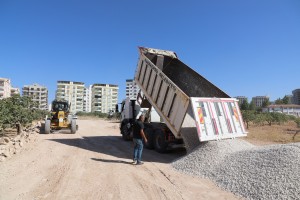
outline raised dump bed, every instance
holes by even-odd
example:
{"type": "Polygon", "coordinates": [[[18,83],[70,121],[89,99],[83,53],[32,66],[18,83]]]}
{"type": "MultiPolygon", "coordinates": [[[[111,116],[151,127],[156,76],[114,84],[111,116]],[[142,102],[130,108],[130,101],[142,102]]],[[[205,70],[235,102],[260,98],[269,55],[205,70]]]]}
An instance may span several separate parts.
{"type": "Polygon", "coordinates": [[[183,138],[187,146],[193,147],[200,142],[205,141],[246,136],[246,132],[243,123],[237,100],[231,97],[179,60],[175,52],[149,48],[139,47],[140,55],[139,61],[135,75],[135,81],[142,91],[148,101],[156,110],[176,138],[183,138]]]}

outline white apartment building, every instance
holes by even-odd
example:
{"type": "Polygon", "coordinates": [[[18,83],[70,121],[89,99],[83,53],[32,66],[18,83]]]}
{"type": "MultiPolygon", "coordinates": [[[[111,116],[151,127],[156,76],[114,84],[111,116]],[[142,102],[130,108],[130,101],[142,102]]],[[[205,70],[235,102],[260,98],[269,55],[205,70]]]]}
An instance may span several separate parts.
{"type": "Polygon", "coordinates": [[[15,88],[11,86],[11,82],[10,79],[4,78],[0,78],[0,99],[6,98],[10,97],[15,94],[20,94],[20,92],[19,88],[15,88]]]}
{"type": "Polygon", "coordinates": [[[119,89],[118,85],[106,84],[93,84],[91,88],[91,95],[92,93],[91,100],[91,111],[94,112],[108,113],[115,110],[115,107],[118,102],[118,91],[119,89]]]}
{"type": "Polygon", "coordinates": [[[83,112],[91,112],[91,91],[92,85],[88,86],[90,87],[85,87],[84,90],[83,108],[83,112]]]}
{"type": "Polygon", "coordinates": [[[264,101],[269,100],[269,97],[267,96],[257,96],[255,97],[254,98],[253,96],[252,101],[256,107],[262,107],[262,106],[264,102],[264,101]]]}
{"type": "Polygon", "coordinates": [[[22,95],[24,96],[31,97],[31,99],[35,102],[37,102],[37,108],[44,110],[48,110],[48,90],[46,87],[36,84],[32,84],[34,85],[24,85],[22,89],[22,95]]]}
{"type": "Polygon", "coordinates": [[[83,100],[84,102],[84,91],[85,87],[83,82],[62,81],[57,81],[56,99],[59,100],[64,100],[68,101],[69,104],[71,104],[71,109],[69,110],[73,113],[79,112],[84,110],[83,105],[84,105],[83,100]]]}
{"type": "Polygon", "coordinates": [[[126,82],[126,97],[129,97],[131,99],[136,99],[137,97],[137,95],[139,91],[140,90],[138,86],[133,79],[127,79],[126,82]]]}

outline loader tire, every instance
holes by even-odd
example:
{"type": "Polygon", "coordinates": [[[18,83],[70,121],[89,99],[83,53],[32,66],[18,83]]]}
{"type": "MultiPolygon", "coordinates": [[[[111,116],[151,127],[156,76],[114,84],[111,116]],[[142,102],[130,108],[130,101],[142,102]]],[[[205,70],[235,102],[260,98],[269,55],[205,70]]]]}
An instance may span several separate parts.
{"type": "Polygon", "coordinates": [[[77,129],[76,124],[76,120],[71,120],[71,133],[74,134],[75,134],[77,129]]]}
{"type": "Polygon", "coordinates": [[[45,123],[44,132],[45,134],[49,134],[50,132],[51,127],[50,129],[51,121],[50,120],[46,120],[45,123]]]}
{"type": "Polygon", "coordinates": [[[155,132],[154,139],[154,147],[156,151],[160,153],[164,153],[167,152],[168,143],[167,142],[165,138],[165,135],[162,130],[158,130],[155,132]]]}
{"type": "Polygon", "coordinates": [[[154,143],[153,139],[154,141],[153,137],[154,139],[153,129],[146,128],[145,130],[144,128],[145,137],[146,137],[148,141],[146,144],[144,140],[143,140],[145,148],[149,149],[153,149],[154,147],[154,143]]]}

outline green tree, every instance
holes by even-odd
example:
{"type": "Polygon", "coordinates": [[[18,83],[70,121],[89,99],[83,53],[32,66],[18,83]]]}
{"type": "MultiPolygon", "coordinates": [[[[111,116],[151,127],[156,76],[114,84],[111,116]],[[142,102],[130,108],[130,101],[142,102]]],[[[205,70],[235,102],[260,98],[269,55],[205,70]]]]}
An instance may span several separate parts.
{"type": "Polygon", "coordinates": [[[287,122],[288,119],[287,115],[283,114],[284,113],[272,112],[271,114],[273,118],[274,122],[279,123],[277,124],[281,124],[287,122]]]}
{"type": "Polygon", "coordinates": [[[253,123],[257,125],[262,125],[260,126],[264,125],[265,120],[266,122],[265,114],[263,113],[258,113],[256,114],[255,115],[255,119],[254,117],[253,123]]]}
{"type": "Polygon", "coordinates": [[[286,94],[282,99],[280,98],[279,97],[276,101],[275,99],[275,104],[279,105],[282,104],[289,104],[289,98],[286,94]]]}
{"type": "Polygon", "coordinates": [[[283,100],[281,98],[277,98],[279,99],[275,100],[275,104],[278,105],[283,104],[283,100]]]}
{"type": "Polygon", "coordinates": [[[41,110],[35,109],[34,110],[35,104],[30,98],[26,97],[21,97],[17,95],[12,96],[12,97],[0,100],[0,129],[3,129],[5,125],[6,126],[13,126],[17,123],[21,123],[24,126],[30,123],[34,120],[39,120],[45,117],[46,114],[50,114],[46,111],[41,110]]]}
{"type": "Polygon", "coordinates": [[[240,109],[243,110],[249,110],[249,104],[247,100],[244,100],[240,105],[240,109]]]}
{"type": "Polygon", "coordinates": [[[256,110],[256,106],[254,102],[253,103],[252,99],[249,105],[249,110],[256,110]]]}
{"type": "Polygon", "coordinates": [[[288,96],[285,95],[283,99],[282,98],[282,103],[285,104],[289,104],[289,100],[288,96]]]}
{"type": "Polygon", "coordinates": [[[269,126],[271,126],[274,121],[275,123],[275,120],[272,113],[265,113],[265,119],[269,126]]]}
{"type": "Polygon", "coordinates": [[[265,108],[270,105],[270,102],[268,98],[264,100],[262,104],[262,108],[265,108]]]}
{"type": "Polygon", "coordinates": [[[246,124],[248,130],[249,126],[249,123],[255,119],[255,111],[253,110],[242,110],[241,113],[242,111],[242,116],[245,124],[246,124]]]}

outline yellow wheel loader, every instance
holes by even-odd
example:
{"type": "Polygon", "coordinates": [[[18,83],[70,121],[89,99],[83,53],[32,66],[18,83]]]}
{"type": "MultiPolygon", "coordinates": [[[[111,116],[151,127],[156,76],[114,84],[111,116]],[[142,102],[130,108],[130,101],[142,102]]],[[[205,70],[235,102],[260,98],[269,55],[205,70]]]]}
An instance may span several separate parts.
{"type": "Polygon", "coordinates": [[[56,130],[66,129],[70,129],[72,134],[75,134],[78,127],[76,124],[76,119],[73,118],[69,111],[70,106],[67,101],[59,100],[54,100],[52,103],[51,116],[49,117],[47,116],[45,120],[45,134],[49,134],[51,131],[56,130]]]}

